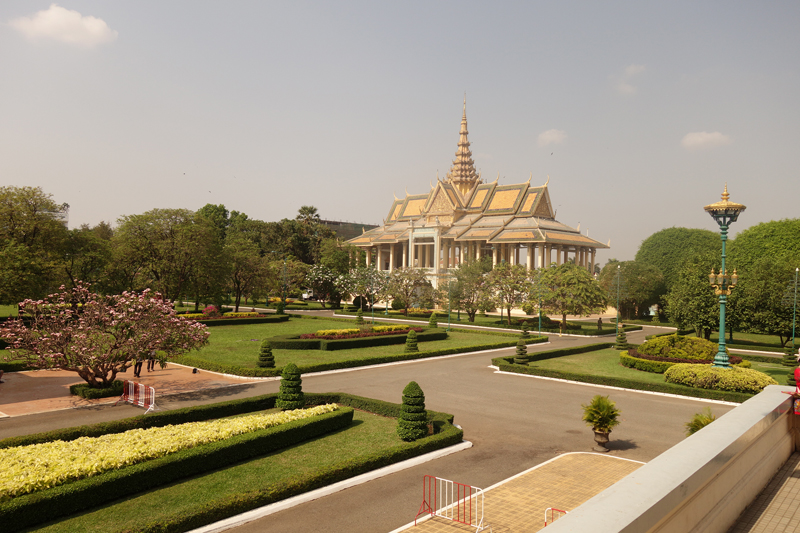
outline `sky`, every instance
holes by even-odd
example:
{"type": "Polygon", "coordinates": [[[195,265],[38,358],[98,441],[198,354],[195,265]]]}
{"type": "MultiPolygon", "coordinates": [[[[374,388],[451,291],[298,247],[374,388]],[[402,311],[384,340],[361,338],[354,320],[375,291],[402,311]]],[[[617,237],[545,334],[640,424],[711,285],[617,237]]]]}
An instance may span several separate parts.
{"type": "Polygon", "coordinates": [[[655,231],[675,226],[718,230],[702,206],[718,201],[726,182],[733,201],[747,205],[731,235],[761,222],[797,217],[800,122],[800,2],[769,2],[449,2],[289,1],[285,2],[67,1],[4,0],[0,5],[0,186],[39,186],[57,202],[70,204],[69,226],[93,225],[158,208],[197,209],[210,202],[268,221],[294,217],[301,205],[314,205],[324,219],[381,224],[394,197],[427,192],[438,174],[443,179],[454,159],[465,93],[473,159],[485,180],[540,185],[550,178],[549,192],[558,220],[611,245],[597,260],[633,259],[641,242],[655,231]]]}

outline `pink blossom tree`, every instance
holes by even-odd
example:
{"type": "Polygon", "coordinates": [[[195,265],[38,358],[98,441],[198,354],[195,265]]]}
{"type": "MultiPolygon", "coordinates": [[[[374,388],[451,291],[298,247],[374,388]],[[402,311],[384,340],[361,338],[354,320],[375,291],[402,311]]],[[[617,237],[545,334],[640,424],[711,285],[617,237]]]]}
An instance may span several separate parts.
{"type": "Polygon", "coordinates": [[[7,341],[15,359],[23,358],[30,367],[41,369],[58,369],[75,372],[93,388],[109,388],[118,373],[132,366],[137,358],[145,358],[154,350],[156,360],[162,364],[172,357],[207,344],[209,334],[204,325],[176,316],[171,303],[163,299],[160,294],[146,290],[141,293],[125,292],[121,294],[104,296],[91,292],[87,286],[79,282],[74,288],[67,291],[63,285],[58,293],[50,294],[43,300],[26,300],[19,304],[20,318],[7,321],[0,331],[0,336],[7,341]]]}

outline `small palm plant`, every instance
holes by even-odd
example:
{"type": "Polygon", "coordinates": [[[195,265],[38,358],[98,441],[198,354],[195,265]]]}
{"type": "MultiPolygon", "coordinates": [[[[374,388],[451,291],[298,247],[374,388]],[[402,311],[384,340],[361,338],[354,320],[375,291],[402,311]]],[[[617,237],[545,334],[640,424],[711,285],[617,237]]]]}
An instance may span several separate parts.
{"type": "Polygon", "coordinates": [[[588,404],[582,404],[584,412],[583,419],[595,432],[595,441],[598,446],[594,448],[597,451],[606,452],[610,451],[605,446],[608,442],[608,436],[612,429],[620,423],[618,419],[620,412],[615,403],[606,396],[596,395],[592,399],[588,404]]]}
{"type": "Polygon", "coordinates": [[[716,416],[711,411],[709,407],[705,407],[707,408],[702,412],[694,414],[690,421],[685,424],[687,436],[690,436],[715,420],[716,420],[716,416]]]}

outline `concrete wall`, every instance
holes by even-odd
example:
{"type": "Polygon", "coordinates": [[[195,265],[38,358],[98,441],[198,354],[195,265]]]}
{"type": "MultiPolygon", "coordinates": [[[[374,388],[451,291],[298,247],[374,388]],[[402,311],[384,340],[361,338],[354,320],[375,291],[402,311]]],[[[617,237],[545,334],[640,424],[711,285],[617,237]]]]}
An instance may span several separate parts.
{"type": "Polygon", "coordinates": [[[787,387],[769,386],[765,390],[667,451],[611,487],[547,527],[547,533],[589,531],[596,533],[641,533],[645,532],[662,533],[725,533],[743,511],[755,498],[798,446],[798,425],[791,409],[791,397],[782,392],[793,390],[787,387]]]}

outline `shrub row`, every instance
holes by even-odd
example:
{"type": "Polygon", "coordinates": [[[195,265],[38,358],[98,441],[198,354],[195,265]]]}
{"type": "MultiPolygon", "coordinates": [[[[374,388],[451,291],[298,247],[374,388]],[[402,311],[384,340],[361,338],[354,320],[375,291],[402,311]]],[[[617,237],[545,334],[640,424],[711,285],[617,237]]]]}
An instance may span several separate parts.
{"type": "Polygon", "coordinates": [[[15,531],[104,504],[115,499],[125,497],[214,469],[223,467],[281,449],[349,426],[352,422],[353,408],[342,407],[337,411],[308,419],[301,420],[180,451],[163,457],[19,497],[0,503],[0,514],[3,518],[4,531],[15,531]]]}
{"type": "Polygon", "coordinates": [[[80,396],[87,399],[93,399],[117,396],[121,396],[123,392],[123,381],[119,380],[114,380],[111,387],[103,389],[93,388],[87,383],[80,383],[69,386],[70,394],[80,396]]]}
{"type": "Polygon", "coordinates": [[[286,321],[289,319],[289,315],[275,315],[269,315],[250,318],[229,318],[197,320],[200,323],[210,327],[214,326],[229,325],[251,324],[274,323],[286,321]]]}
{"type": "Polygon", "coordinates": [[[607,342],[605,343],[599,343],[568,348],[563,348],[545,351],[529,354],[529,362],[541,361],[579,353],[595,351],[609,348],[613,346],[613,343],[607,342]]]}
{"type": "MultiPolygon", "coordinates": [[[[385,334],[381,333],[373,336],[348,338],[319,338],[307,339],[299,338],[295,335],[287,335],[271,337],[268,340],[273,348],[295,350],[336,350],[391,345],[404,343],[406,339],[406,334],[385,334]]],[[[447,338],[447,332],[441,329],[428,329],[418,333],[418,341],[424,341],[443,340],[447,338]]]]}
{"type": "Polygon", "coordinates": [[[540,368],[535,366],[519,365],[514,364],[508,360],[514,358],[495,358],[492,363],[502,371],[568,380],[623,388],[667,393],[695,397],[728,401],[741,403],[750,398],[752,394],[695,388],[669,383],[651,383],[628,379],[558,371],[540,368]]]}
{"type": "MultiPolygon", "coordinates": [[[[289,482],[271,486],[262,490],[221,499],[198,510],[188,510],[165,522],[149,524],[139,531],[179,532],[202,526],[255,508],[324,486],[379,468],[461,442],[464,432],[452,425],[453,415],[428,410],[429,420],[434,424],[435,434],[415,442],[413,446],[401,446],[325,470],[311,473],[295,478],[289,482]]],[[[183,409],[171,412],[133,418],[124,420],[66,429],[0,441],[0,447],[21,445],[66,438],[76,438],[86,435],[94,436],[109,432],[125,431],[134,427],[150,427],[154,422],[160,425],[228,416],[274,407],[276,393],[263,396],[183,409]]],[[[308,406],[333,403],[390,417],[398,417],[401,410],[401,405],[342,393],[305,393],[306,401],[308,406]]],[[[47,517],[37,518],[36,523],[51,519],[47,517]]],[[[74,509],[67,509],[63,514],[70,514],[74,509]]],[[[92,501],[88,506],[96,505],[92,501]]]]}
{"type": "Polygon", "coordinates": [[[422,332],[424,328],[417,326],[401,326],[397,327],[385,326],[382,328],[390,328],[378,330],[381,326],[377,326],[370,331],[363,331],[356,329],[330,330],[321,330],[313,334],[301,334],[298,338],[305,339],[317,339],[336,340],[368,337],[406,334],[412,329],[418,332],[422,332]]]}
{"type": "MultiPolygon", "coordinates": [[[[713,364],[713,357],[710,359],[699,359],[685,358],[665,357],[638,352],[636,349],[630,349],[625,356],[629,359],[666,364],[666,366],[660,365],[651,366],[654,368],[664,368],[664,370],[675,364],[681,363],[698,364],[713,364]]],[[[728,359],[730,364],[740,364],[743,358],[734,355],[729,355],[728,359]]],[[[625,366],[631,366],[627,364],[621,358],[621,363],[625,366]]],[[[663,369],[659,372],[655,371],[652,372],[663,373],[663,369]]],[[[633,367],[642,370],[645,368],[633,367]]]]}
{"type": "Polygon", "coordinates": [[[759,393],[768,385],[778,384],[773,378],[759,371],[745,368],[731,367],[730,369],[716,368],[709,365],[685,364],[681,363],[672,366],[663,374],[666,382],[680,384],[690,387],[696,387],[702,390],[710,389],[755,394],[759,393]]]}

